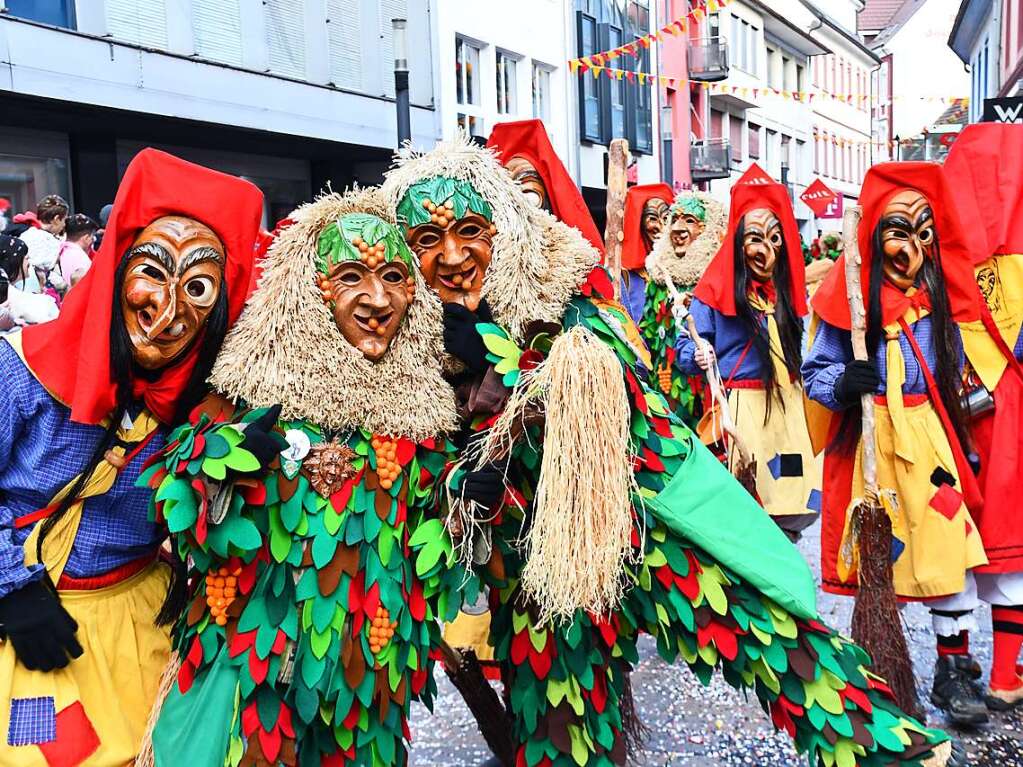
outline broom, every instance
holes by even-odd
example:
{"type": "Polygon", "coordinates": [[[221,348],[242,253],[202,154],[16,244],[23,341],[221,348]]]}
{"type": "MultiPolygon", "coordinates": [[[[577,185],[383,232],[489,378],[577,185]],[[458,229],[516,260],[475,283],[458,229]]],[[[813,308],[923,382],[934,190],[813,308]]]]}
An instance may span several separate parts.
{"type": "MultiPolygon", "coordinates": [[[[712,428],[712,435],[716,440],[728,435],[733,446],[732,457],[732,473],[753,498],[758,498],[756,487],[756,463],[745,442],[739,435],[734,421],[731,415],[724,383],[716,359],[705,373],[712,399],[718,408],[711,410],[712,428]]],[[[672,314],[677,333],[687,332],[699,349],[703,349],[710,346],[699,334],[694,320],[682,296],[669,276],[665,273],[665,283],[672,302],[672,314]]]]}
{"type": "MultiPolygon", "coordinates": [[[[892,530],[890,517],[881,502],[877,482],[874,404],[872,394],[862,394],[862,465],[864,497],[854,502],[852,527],[859,551],[858,588],[851,626],[852,638],[869,652],[877,673],[887,681],[899,706],[906,712],[920,713],[912,664],[903,631],[893,584],[891,550],[892,530]]],[[[860,280],[861,255],[858,247],[857,232],[862,210],[857,206],[851,206],[845,213],[843,224],[845,271],[851,320],[852,349],[856,360],[868,361],[865,335],[866,320],[860,280]]]]}

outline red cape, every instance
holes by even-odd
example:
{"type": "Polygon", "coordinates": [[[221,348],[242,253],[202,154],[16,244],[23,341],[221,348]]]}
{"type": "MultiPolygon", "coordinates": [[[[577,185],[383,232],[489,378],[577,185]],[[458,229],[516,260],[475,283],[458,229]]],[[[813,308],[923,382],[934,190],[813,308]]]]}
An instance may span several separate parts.
{"type": "Polygon", "coordinates": [[[969,225],[969,244],[973,250],[973,263],[983,262],[993,255],[1023,253],[1023,130],[1017,125],[994,123],[979,123],[966,126],[954,142],[944,165],[944,171],[952,201],[958,210],[960,221],[969,225]]]}
{"type": "MultiPolygon", "coordinates": [[[[865,177],[859,200],[863,212],[858,231],[858,242],[861,258],[861,282],[864,304],[869,316],[869,288],[872,257],[872,236],[887,204],[897,193],[906,190],[916,190],[930,201],[935,220],[942,267],[952,315],[957,322],[978,320],[979,315],[976,284],[973,273],[972,254],[964,237],[953,199],[946,184],[941,165],[925,162],[892,162],[871,166],[865,177]]],[[[847,330],[851,328],[843,254],[813,297],[812,305],[817,315],[833,326],[847,330]]],[[[898,321],[914,301],[899,290],[882,288],[882,321],[884,325],[898,321]]]]}
{"type": "Polygon", "coordinates": [[[580,191],[552,146],[542,120],[528,120],[500,123],[494,126],[486,146],[498,151],[503,164],[516,157],[521,157],[529,161],[538,171],[547,190],[553,215],[562,222],[577,229],[603,254],[605,245],[580,191]]]}
{"type": "MultiPolygon", "coordinates": [[[[247,181],[196,165],[147,147],[131,161],[120,184],[102,244],[86,276],[67,295],[57,320],[25,328],[22,334],[25,357],[31,371],[53,396],[71,408],[72,421],[97,425],[116,407],[116,385],[110,370],[110,333],[115,272],[138,233],[154,220],[167,214],[194,217],[215,231],[226,248],[225,287],[227,291],[229,322],[235,322],[248,295],[253,267],[254,245],[262,214],[263,198],[259,189],[247,181]]],[[[198,344],[185,359],[164,371],[159,379],[142,387],[136,381],[136,391],[157,418],[165,422],[173,418],[176,402],[188,380],[197,355],[198,344]]]]}
{"type": "Polygon", "coordinates": [[[624,235],[621,256],[623,270],[635,270],[643,268],[648,252],[644,239],[642,226],[643,210],[648,201],[655,198],[663,200],[670,206],[674,196],[670,187],[662,182],[654,184],[639,185],[629,188],[626,197],[623,227],[624,235]]]}
{"type": "Polygon", "coordinates": [[[773,182],[765,182],[758,179],[753,182],[736,183],[732,189],[728,232],[718,252],[707,268],[694,290],[694,295],[707,305],[728,316],[735,316],[734,286],[736,278],[734,264],[734,240],[736,231],[745,214],[759,208],[766,208],[772,211],[780,221],[787,253],[790,276],[790,293],[792,306],[799,317],[807,313],[806,300],[805,269],[798,227],[786,187],[773,182]]]}

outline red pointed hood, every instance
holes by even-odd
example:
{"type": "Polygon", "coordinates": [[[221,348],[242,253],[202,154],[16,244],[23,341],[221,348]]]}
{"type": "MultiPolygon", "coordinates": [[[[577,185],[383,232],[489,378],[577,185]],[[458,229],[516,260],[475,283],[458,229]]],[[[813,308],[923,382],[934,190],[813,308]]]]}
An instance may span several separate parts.
{"type": "Polygon", "coordinates": [[[567,225],[576,228],[603,254],[604,246],[600,233],[578,188],[552,146],[542,121],[534,119],[495,124],[486,146],[500,152],[500,161],[504,164],[517,156],[527,160],[537,169],[547,190],[553,215],[567,225]]]}
{"type": "Polygon", "coordinates": [[[642,226],[643,212],[646,203],[652,199],[660,199],[670,206],[674,196],[670,187],[662,182],[657,184],[637,185],[628,189],[626,198],[623,228],[624,234],[621,257],[623,271],[642,269],[649,251],[645,244],[642,226]]]}
{"type": "MultiPolygon", "coordinates": [[[[224,285],[227,291],[229,322],[237,320],[250,290],[256,237],[262,214],[263,200],[261,191],[248,181],[199,166],[147,147],[131,161],[120,184],[102,244],[86,276],[67,295],[57,320],[25,328],[22,334],[25,358],[32,372],[56,398],[71,408],[71,417],[75,422],[97,424],[110,414],[116,406],[116,386],[110,365],[110,334],[115,272],[138,233],[155,219],[172,214],[195,218],[210,227],[222,240],[227,254],[224,285]]],[[[156,381],[136,384],[136,391],[156,417],[165,422],[173,418],[175,407],[195,365],[199,343],[184,359],[164,371],[156,381]]]]}
{"type": "Polygon", "coordinates": [[[806,301],[805,270],[798,227],[786,186],[752,175],[751,180],[733,185],[727,233],[718,252],[694,290],[694,295],[704,303],[729,316],[736,316],[734,292],[735,276],[734,243],[736,231],[744,216],[752,210],[763,208],[770,210],[779,218],[788,259],[791,305],[799,317],[807,313],[806,301]]]}
{"type": "MultiPolygon", "coordinates": [[[[959,322],[979,319],[971,253],[963,234],[953,198],[947,186],[941,166],[927,162],[891,162],[872,166],[866,174],[859,199],[863,212],[857,235],[861,259],[861,282],[864,304],[869,316],[870,269],[873,257],[872,237],[886,206],[895,195],[906,190],[916,190],[931,202],[938,239],[942,270],[953,318],[959,322]]],[[[848,330],[851,326],[845,275],[845,258],[843,254],[815,294],[812,303],[815,313],[831,325],[848,330]]],[[[881,286],[882,324],[887,325],[899,320],[915,301],[891,286],[881,286]]]]}

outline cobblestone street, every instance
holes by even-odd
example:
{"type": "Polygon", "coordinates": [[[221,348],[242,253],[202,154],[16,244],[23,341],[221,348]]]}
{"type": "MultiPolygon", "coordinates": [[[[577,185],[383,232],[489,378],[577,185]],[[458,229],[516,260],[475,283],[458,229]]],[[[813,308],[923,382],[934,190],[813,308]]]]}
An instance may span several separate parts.
{"type": "MultiPolygon", "coordinates": [[[[717,677],[707,689],[682,665],[669,666],[657,656],[654,643],[646,637],[641,644],[641,660],[633,675],[633,686],[643,723],[650,729],[645,748],[634,762],[645,767],[738,767],[745,764],[760,767],[796,767],[805,764],[786,737],[775,732],[754,698],[734,690],[717,677]]],[[[480,764],[490,755],[471,715],[443,672],[438,670],[439,699],[434,717],[420,705],[413,711],[413,745],[410,762],[413,767],[467,767],[480,764]]],[[[990,723],[979,731],[958,733],[971,752],[970,767],[1023,767],[1023,716],[1019,709],[1009,714],[993,714],[990,723]]],[[[928,723],[938,727],[944,719],[928,702],[934,659],[934,640],[927,611],[919,605],[908,605],[904,611],[908,639],[920,677],[918,688],[928,710],[928,723]]],[[[820,611],[825,621],[847,632],[853,600],[821,594],[820,611]]],[[[989,614],[986,609],[979,617],[982,630],[971,637],[971,648],[986,672],[990,663],[991,645],[989,614]]],[[[819,546],[816,525],[799,546],[817,570],[819,546]]]]}

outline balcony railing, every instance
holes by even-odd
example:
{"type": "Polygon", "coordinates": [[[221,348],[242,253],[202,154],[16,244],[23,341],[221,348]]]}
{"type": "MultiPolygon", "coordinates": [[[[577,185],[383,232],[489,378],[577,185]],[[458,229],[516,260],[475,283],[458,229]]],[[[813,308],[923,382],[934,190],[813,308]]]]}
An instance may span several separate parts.
{"type": "Polygon", "coordinates": [[[688,51],[689,78],[693,81],[702,82],[714,82],[724,80],[729,76],[729,63],[727,42],[719,37],[713,37],[691,42],[688,51]]]}
{"type": "Polygon", "coordinates": [[[691,145],[690,158],[690,168],[693,181],[703,181],[730,177],[731,163],[730,145],[728,139],[718,138],[701,140],[691,145]]]}

